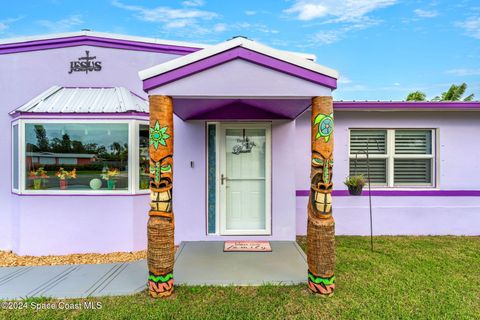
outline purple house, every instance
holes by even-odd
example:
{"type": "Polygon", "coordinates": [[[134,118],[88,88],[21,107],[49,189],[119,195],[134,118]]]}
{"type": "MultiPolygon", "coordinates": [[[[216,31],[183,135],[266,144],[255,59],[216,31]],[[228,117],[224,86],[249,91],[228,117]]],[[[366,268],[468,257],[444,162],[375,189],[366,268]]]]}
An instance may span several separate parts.
{"type": "MultiPolygon", "coordinates": [[[[0,141],[2,183],[0,187],[0,250],[11,250],[22,255],[35,255],[142,250],[146,248],[146,224],[149,210],[148,167],[149,128],[148,95],[167,95],[173,97],[175,134],[173,207],[176,222],[175,241],[245,240],[294,240],[297,234],[305,234],[310,168],[310,103],[313,96],[329,96],[337,85],[338,72],[317,63],[312,55],[276,50],[239,36],[214,46],[83,31],[73,33],[0,40],[0,120],[8,135],[0,141]]],[[[337,234],[369,235],[369,212],[368,191],[361,196],[350,196],[343,182],[348,175],[367,173],[366,153],[368,149],[374,217],[374,235],[480,235],[480,144],[476,140],[480,133],[480,102],[377,102],[335,101],[335,131],[333,207],[337,234]]]]}

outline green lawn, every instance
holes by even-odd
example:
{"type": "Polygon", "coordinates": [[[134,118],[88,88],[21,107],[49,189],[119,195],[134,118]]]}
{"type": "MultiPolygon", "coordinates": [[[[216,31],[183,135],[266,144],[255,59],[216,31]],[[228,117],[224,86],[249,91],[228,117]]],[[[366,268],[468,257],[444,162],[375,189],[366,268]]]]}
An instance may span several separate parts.
{"type": "MultiPolygon", "coordinates": [[[[12,311],[0,310],[0,318],[57,319],[69,318],[130,319],[300,319],[480,319],[480,237],[375,237],[375,252],[369,252],[369,237],[357,237],[337,236],[337,285],[334,297],[322,298],[309,294],[305,285],[293,286],[231,287],[177,287],[175,296],[165,300],[151,300],[146,292],[133,296],[100,298],[87,300],[102,302],[102,310],[34,311],[30,310],[12,311]]],[[[53,303],[59,301],[35,299],[29,302],[53,303]]],[[[306,240],[301,236],[298,241],[304,249],[306,240]]],[[[69,300],[68,303],[77,303],[81,300],[69,300]]]]}

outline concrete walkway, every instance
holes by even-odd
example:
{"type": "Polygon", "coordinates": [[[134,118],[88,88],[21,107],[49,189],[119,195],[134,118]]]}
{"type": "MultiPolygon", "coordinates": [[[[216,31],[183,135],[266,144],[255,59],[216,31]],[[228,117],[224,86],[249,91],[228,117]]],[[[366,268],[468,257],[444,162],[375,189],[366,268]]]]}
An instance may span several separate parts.
{"type": "MultiPolygon", "coordinates": [[[[272,252],[223,252],[223,242],[183,242],[177,251],[174,269],[175,284],[184,285],[236,285],[289,284],[303,283],[306,281],[307,267],[305,255],[295,242],[271,242],[272,252]]],[[[127,295],[136,293],[146,289],[146,280],[148,276],[146,259],[132,262],[105,264],[20,267],[0,267],[0,300],[15,300],[30,297],[81,298],[101,296],[127,295]]]]}
{"type": "Polygon", "coordinates": [[[148,276],[146,261],[140,260],[135,262],[123,263],[79,265],[37,266],[29,267],[0,267],[0,299],[9,300],[20,299],[28,297],[78,298],[82,298],[99,296],[122,295],[132,294],[146,289],[146,280],[148,276]]]}

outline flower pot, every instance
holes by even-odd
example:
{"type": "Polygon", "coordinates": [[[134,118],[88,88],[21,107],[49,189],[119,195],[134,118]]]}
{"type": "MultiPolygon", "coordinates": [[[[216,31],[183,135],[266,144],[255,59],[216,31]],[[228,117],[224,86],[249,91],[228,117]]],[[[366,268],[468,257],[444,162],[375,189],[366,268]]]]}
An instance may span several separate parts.
{"type": "Polygon", "coordinates": [[[108,190],[114,190],[116,187],[116,181],[114,180],[107,180],[107,184],[108,190]]]}
{"type": "Polygon", "coordinates": [[[361,195],[363,187],[364,186],[355,186],[349,185],[348,188],[350,195],[361,195]]]}
{"type": "Polygon", "coordinates": [[[66,180],[59,180],[60,189],[62,190],[66,190],[68,186],[68,181],[66,180]]]}
{"type": "Polygon", "coordinates": [[[37,190],[41,189],[42,183],[42,179],[34,179],[33,182],[33,189],[37,190]]]}

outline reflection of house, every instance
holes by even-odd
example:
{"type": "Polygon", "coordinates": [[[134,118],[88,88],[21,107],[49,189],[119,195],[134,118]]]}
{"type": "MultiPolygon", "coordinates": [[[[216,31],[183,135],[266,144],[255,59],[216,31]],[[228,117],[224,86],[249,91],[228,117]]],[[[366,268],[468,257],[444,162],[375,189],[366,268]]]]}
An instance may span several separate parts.
{"type": "Polygon", "coordinates": [[[95,154],[62,153],[39,152],[26,152],[26,165],[29,167],[36,164],[43,165],[84,165],[92,163],[97,160],[95,154]]]}

